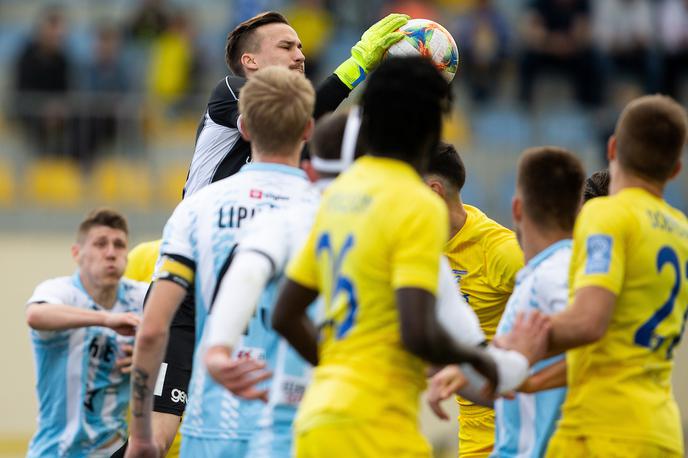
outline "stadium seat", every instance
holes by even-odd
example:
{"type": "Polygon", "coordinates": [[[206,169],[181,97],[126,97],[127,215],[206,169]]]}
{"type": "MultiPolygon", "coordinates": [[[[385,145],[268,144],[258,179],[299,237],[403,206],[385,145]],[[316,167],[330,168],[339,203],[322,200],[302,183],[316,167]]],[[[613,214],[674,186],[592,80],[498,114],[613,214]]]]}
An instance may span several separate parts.
{"type": "Polygon", "coordinates": [[[168,205],[173,208],[182,200],[182,194],[188,172],[188,162],[180,162],[170,165],[161,171],[157,181],[157,194],[159,199],[163,205],[168,205]]]}
{"type": "Polygon", "coordinates": [[[12,164],[8,161],[4,160],[0,160],[0,206],[5,207],[9,207],[14,203],[16,190],[16,185],[14,176],[15,174],[12,164]]]}
{"type": "Polygon", "coordinates": [[[96,165],[91,178],[92,195],[97,204],[103,204],[117,206],[122,206],[143,209],[150,208],[152,200],[152,174],[146,165],[139,162],[132,162],[122,159],[111,159],[103,161],[96,165]]]}
{"type": "Polygon", "coordinates": [[[84,194],[84,186],[79,168],[73,161],[65,159],[39,159],[28,165],[25,175],[26,194],[29,200],[38,205],[46,207],[69,208],[77,207],[82,201],[84,194]]]}
{"type": "Polygon", "coordinates": [[[532,143],[532,127],[529,116],[517,109],[505,107],[492,107],[478,110],[471,115],[474,143],[480,145],[483,150],[499,154],[511,154],[516,155],[523,149],[532,143]]]}

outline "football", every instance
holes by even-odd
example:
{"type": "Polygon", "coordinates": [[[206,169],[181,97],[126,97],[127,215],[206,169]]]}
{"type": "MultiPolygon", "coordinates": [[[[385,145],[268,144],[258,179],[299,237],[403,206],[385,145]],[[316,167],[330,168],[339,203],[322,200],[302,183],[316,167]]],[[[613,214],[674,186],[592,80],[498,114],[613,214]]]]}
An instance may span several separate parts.
{"type": "Polygon", "coordinates": [[[420,54],[431,59],[450,83],[457,72],[459,57],[457,45],[451,34],[441,25],[433,21],[425,19],[413,19],[399,29],[405,35],[403,39],[391,46],[388,51],[388,56],[404,56],[420,54]]]}

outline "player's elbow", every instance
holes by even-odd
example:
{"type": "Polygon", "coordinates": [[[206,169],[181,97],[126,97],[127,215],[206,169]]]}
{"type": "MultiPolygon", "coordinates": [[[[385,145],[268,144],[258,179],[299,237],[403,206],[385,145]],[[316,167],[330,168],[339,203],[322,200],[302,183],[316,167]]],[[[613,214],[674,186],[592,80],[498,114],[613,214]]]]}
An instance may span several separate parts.
{"type": "Polygon", "coordinates": [[[45,330],[45,325],[43,316],[39,305],[34,304],[27,306],[26,313],[26,319],[27,325],[31,328],[35,330],[45,330]]]}
{"type": "Polygon", "coordinates": [[[404,331],[402,328],[401,337],[402,343],[405,349],[411,353],[425,360],[432,360],[431,353],[432,347],[432,343],[426,334],[422,332],[414,332],[411,330],[404,331]]]}
{"type": "Polygon", "coordinates": [[[137,349],[147,350],[151,348],[155,348],[167,339],[169,333],[168,328],[161,326],[156,323],[148,323],[144,320],[137,333],[136,344],[137,349]]]}
{"type": "Polygon", "coordinates": [[[580,344],[585,345],[594,343],[600,340],[605,335],[607,328],[607,324],[598,320],[594,320],[596,321],[589,322],[582,326],[579,334],[580,344]]]}

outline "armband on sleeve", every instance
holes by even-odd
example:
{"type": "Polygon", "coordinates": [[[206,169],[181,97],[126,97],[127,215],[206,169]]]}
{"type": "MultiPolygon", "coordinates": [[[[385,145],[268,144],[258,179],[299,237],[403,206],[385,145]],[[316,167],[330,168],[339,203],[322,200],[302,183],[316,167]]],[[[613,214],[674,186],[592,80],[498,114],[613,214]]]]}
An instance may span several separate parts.
{"type": "Polygon", "coordinates": [[[168,255],[164,255],[161,260],[157,271],[154,280],[164,280],[171,281],[178,284],[187,290],[192,288],[195,274],[195,263],[181,256],[168,255]]]}

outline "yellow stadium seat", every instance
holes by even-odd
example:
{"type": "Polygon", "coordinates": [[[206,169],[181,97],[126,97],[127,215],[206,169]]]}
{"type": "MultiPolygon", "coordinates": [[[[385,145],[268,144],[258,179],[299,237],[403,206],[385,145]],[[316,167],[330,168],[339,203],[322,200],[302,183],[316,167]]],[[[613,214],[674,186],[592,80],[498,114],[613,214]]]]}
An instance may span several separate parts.
{"type": "Polygon", "coordinates": [[[188,172],[188,163],[184,162],[180,162],[169,166],[161,172],[161,175],[158,180],[158,195],[162,203],[173,208],[181,201],[182,197],[183,188],[185,184],[188,172]]]}
{"type": "Polygon", "coordinates": [[[65,159],[39,159],[29,165],[26,171],[25,178],[26,193],[28,198],[35,203],[44,206],[64,208],[72,208],[78,206],[82,200],[84,188],[80,171],[77,165],[73,161],[65,159]]]}
{"type": "Polygon", "coordinates": [[[4,160],[0,160],[0,206],[7,207],[11,206],[14,202],[16,190],[16,185],[14,176],[15,174],[12,164],[8,161],[4,160]]]}
{"type": "Polygon", "coordinates": [[[142,209],[150,208],[152,197],[151,184],[152,178],[149,167],[139,162],[132,162],[122,159],[110,159],[102,161],[96,165],[93,171],[90,182],[92,192],[91,195],[97,204],[132,207],[142,209]]]}

